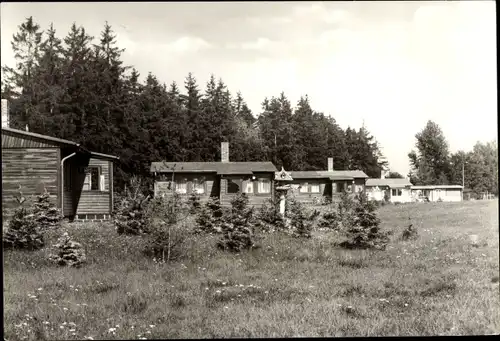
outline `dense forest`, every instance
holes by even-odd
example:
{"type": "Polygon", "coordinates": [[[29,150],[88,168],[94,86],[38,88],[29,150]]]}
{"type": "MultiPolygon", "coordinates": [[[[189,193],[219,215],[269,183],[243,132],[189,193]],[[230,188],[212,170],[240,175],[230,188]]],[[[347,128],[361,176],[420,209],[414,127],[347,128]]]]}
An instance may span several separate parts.
{"type": "MultiPolygon", "coordinates": [[[[76,141],[93,151],[119,156],[120,160],[115,167],[116,188],[121,189],[133,174],[150,181],[149,164],[154,161],[219,161],[221,141],[230,142],[230,161],[271,161],[279,168],[283,167],[288,170],[310,170],[327,169],[327,157],[333,157],[335,170],[363,170],[369,177],[379,177],[382,169],[387,170],[387,164],[375,139],[364,126],[357,130],[350,128],[342,129],[331,115],[315,111],[305,94],[294,106],[283,92],[263,99],[260,112],[254,113],[248,108],[242,93],[231,93],[224,81],[212,75],[206,84],[200,85],[193,74],[188,73],[183,84],[164,84],[149,72],[144,83],[140,82],[140,74],[135,68],[124,64],[121,58],[124,50],[119,47],[111,26],[106,23],[98,38],[91,37],[83,27],[73,24],[64,38],[59,38],[52,24],[45,32],[30,16],[21,24],[11,43],[16,59],[16,65],[2,67],[1,97],[10,101],[11,127],[76,141]]],[[[429,121],[425,128],[416,135],[416,151],[411,151],[408,156],[411,167],[410,178],[413,184],[462,184],[462,175],[466,186],[477,193],[487,191],[498,194],[498,151],[496,142],[477,143],[472,151],[451,154],[442,131],[436,123],[429,121]]],[[[402,177],[395,173],[389,177],[402,177]]]]}
{"type": "Polygon", "coordinates": [[[314,110],[307,96],[303,96],[294,107],[284,93],[263,99],[261,112],[252,114],[241,93],[231,93],[226,83],[212,75],[203,90],[192,73],[187,75],[183,84],[164,84],[149,72],[143,85],[139,80],[140,74],[136,69],[123,63],[121,59],[124,50],[119,47],[111,26],[106,23],[98,39],[90,36],[83,27],[73,24],[65,37],[61,39],[52,25],[45,31],[30,17],[20,26],[11,43],[17,65],[2,67],[2,97],[10,101],[11,127],[35,132],[79,142],[90,150],[120,156],[115,175],[118,189],[134,174],[148,179],[150,163],[158,160],[179,161],[218,161],[221,141],[229,141],[231,161],[272,161],[276,166],[291,170],[327,169],[327,157],[334,157],[334,169],[361,169],[371,176],[379,176],[382,167],[386,164],[382,159],[376,141],[366,128],[343,130],[332,117],[314,110]]]}

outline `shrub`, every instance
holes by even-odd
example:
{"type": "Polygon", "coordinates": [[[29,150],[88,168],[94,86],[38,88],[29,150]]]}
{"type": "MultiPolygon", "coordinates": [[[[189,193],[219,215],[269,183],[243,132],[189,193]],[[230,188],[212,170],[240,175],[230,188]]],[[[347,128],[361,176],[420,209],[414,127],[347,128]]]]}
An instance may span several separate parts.
{"type": "Polygon", "coordinates": [[[80,267],[86,262],[86,258],[85,251],[80,243],[73,241],[66,231],[58,240],[56,244],[53,246],[55,250],[55,254],[50,254],[49,259],[59,265],[63,266],[68,265],[74,267],[80,267]]]}
{"type": "Polygon", "coordinates": [[[403,232],[401,237],[403,240],[407,240],[414,239],[418,238],[418,232],[416,226],[415,228],[411,222],[411,220],[409,217],[410,223],[406,229],[403,232]]]}
{"type": "Polygon", "coordinates": [[[341,193],[339,204],[338,202],[338,214],[340,226],[344,230],[348,228],[354,224],[355,220],[354,207],[356,205],[351,196],[346,190],[341,193]]]}
{"type": "Polygon", "coordinates": [[[318,227],[336,230],[339,228],[340,224],[340,218],[335,206],[331,204],[328,208],[328,210],[323,213],[318,224],[318,227]]]}
{"type": "Polygon", "coordinates": [[[354,219],[351,226],[349,226],[346,232],[348,238],[339,245],[348,249],[357,248],[363,249],[372,248],[384,250],[389,240],[388,233],[380,230],[380,221],[376,214],[376,208],[374,204],[368,201],[365,193],[361,192],[356,196],[356,200],[353,203],[354,219]]]}
{"type": "Polygon", "coordinates": [[[235,252],[239,252],[243,250],[252,248],[254,245],[254,228],[252,223],[253,209],[248,207],[248,198],[245,193],[241,193],[231,200],[231,210],[229,214],[222,219],[221,229],[222,235],[217,245],[221,249],[235,252]]]}
{"type": "Polygon", "coordinates": [[[293,199],[289,199],[290,201],[289,209],[287,212],[287,216],[290,220],[290,226],[292,229],[292,235],[298,237],[306,238],[310,238],[312,230],[314,219],[319,215],[319,211],[315,210],[311,212],[304,205],[298,201],[293,199]]]}
{"type": "Polygon", "coordinates": [[[44,240],[42,232],[38,225],[32,208],[23,206],[26,200],[20,191],[20,196],[15,198],[18,202],[19,206],[15,211],[11,219],[7,228],[3,234],[3,245],[4,249],[17,249],[36,250],[42,248],[44,245],[44,240]]]}
{"type": "Polygon", "coordinates": [[[221,232],[221,220],[223,215],[222,210],[219,199],[215,198],[209,198],[206,204],[199,209],[195,219],[196,223],[195,233],[217,233],[221,232]]]}
{"type": "Polygon", "coordinates": [[[54,229],[59,227],[63,217],[58,209],[55,204],[50,201],[50,196],[46,189],[45,189],[44,193],[38,196],[36,201],[34,204],[34,212],[35,219],[42,230],[49,229],[54,229]]]}
{"type": "Polygon", "coordinates": [[[278,204],[269,198],[261,207],[256,216],[256,225],[259,226],[261,231],[268,232],[272,232],[286,229],[285,228],[285,221],[283,215],[279,211],[279,204],[278,204]]]}
{"type": "Polygon", "coordinates": [[[161,262],[169,262],[183,257],[183,246],[192,231],[183,223],[189,213],[188,209],[181,200],[179,194],[175,194],[170,196],[158,197],[151,201],[147,211],[148,235],[147,244],[144,253],[149,256],[154,257],[161,262]]]}
{"type": "Polygon", "coordinates": [[[390,199],[389,190],[385,190],[384,193],[384,202],[386,203],[390,203],[390,199]]]}
{"type": "Polygon", "coordinates": [[[120,204],[117,209],[114,219],[116,230],[119,234],[133,234],[135,235],[147,232],[147,223],[145,213],[148,201],[150,197],[143,194],[141,190],[141,182],[139,178],[133,177],[130,181],[130,189],[126,188],[120,204]]]}
{"type": "Polygon", "coordinates": [[[201,207],[200,199],[200,195],[196,193],[192,192],[194,193],[191,193],[188,199],[189,206],[190,212],[191,214],[195,214],[201,207]]]}

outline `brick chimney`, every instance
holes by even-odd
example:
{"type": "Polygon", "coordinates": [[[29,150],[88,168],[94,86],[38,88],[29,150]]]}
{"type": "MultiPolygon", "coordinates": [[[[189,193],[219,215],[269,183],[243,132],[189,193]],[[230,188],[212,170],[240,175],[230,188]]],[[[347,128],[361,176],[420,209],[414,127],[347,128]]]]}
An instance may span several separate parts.
{"type": "Polygon", "coordinates": [[[229,162],[229,143],[227,142],[222,142],[221,145],[221,162],[229,162]]]}
{"type": "Polygon", "coordinates": [[[7,99],[1,99],[1,115],[2,127],[9,127],[9,122],[10,118],[9,113],[9,104],[7,99]]]}
{"type": "Polygon", "coordinates": [[[331,172],[334,170],[333,167],[333,159],[334,158],[330,157],[328,159],[328,171],[331,172]]]}

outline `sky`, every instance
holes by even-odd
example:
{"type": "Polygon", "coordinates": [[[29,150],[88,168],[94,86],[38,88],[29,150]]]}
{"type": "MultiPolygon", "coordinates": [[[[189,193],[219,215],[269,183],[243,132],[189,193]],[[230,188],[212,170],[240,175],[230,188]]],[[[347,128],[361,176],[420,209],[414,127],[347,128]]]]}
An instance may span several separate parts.
{"type": "Polygon", "coordinates": [[[379,142],[392,170],[406,175],[409,169],[407,153],[415,146],[415,134],[422,130],[429,119],[435,121],[442,129],[452,152],[471,149],[477,141],[497,140],[496,19],[495,1],[309,2],[231,2],[85,3],[1,3],[1,65],[14,65],[15,61],[10,43],[20,24],[30,15],[45,30],[52,22],[60,38],[65,36],[74,21],[97,39],[107,20],[115,31],[119,46],[126,49],[123,55],[124,62],[136,68],[143,78],[151,71],[161,82],[182,84],[188,73],[192,72],[203,91],[211,73],[223,80],[233,94],[240,91],[255,115],[259,114],[264,97],[278,96],[283,91],[295,106],[301,95],[308,95],[313,109],[333,117],[343,129],[350,127],[357,129],[364,125],[379,142]]]}

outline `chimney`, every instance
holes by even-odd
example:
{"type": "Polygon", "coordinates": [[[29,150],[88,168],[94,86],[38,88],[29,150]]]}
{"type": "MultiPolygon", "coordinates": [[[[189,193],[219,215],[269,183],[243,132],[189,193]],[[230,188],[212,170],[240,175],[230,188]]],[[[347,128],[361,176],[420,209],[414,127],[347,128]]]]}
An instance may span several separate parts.
{"type": "Polygon", "coordinates": [[[9,104],[7,99],[1,99],[1,115],[2,127],[9,127],[9,118],[10,120],[9,113],[9,108],[8,106],[9,104]]]}
{"type": "Polygon", "coordinates": [[[221,145],[221,162],[229,162],[229,143],[227,142],[222,142],[221,145]]]}
{"type": "Polygon", "coordinates": [[[329,158],[328,159],[328,171],[331,172],[334,170],[333,167],[333,158],[331,157],[329,158]]]}
{"type": "Polygon", "coordinates": [[[382,169],[381,172],[381,176],[380,177],[381,179],[385,179],[385,170],[382,169]]]}

